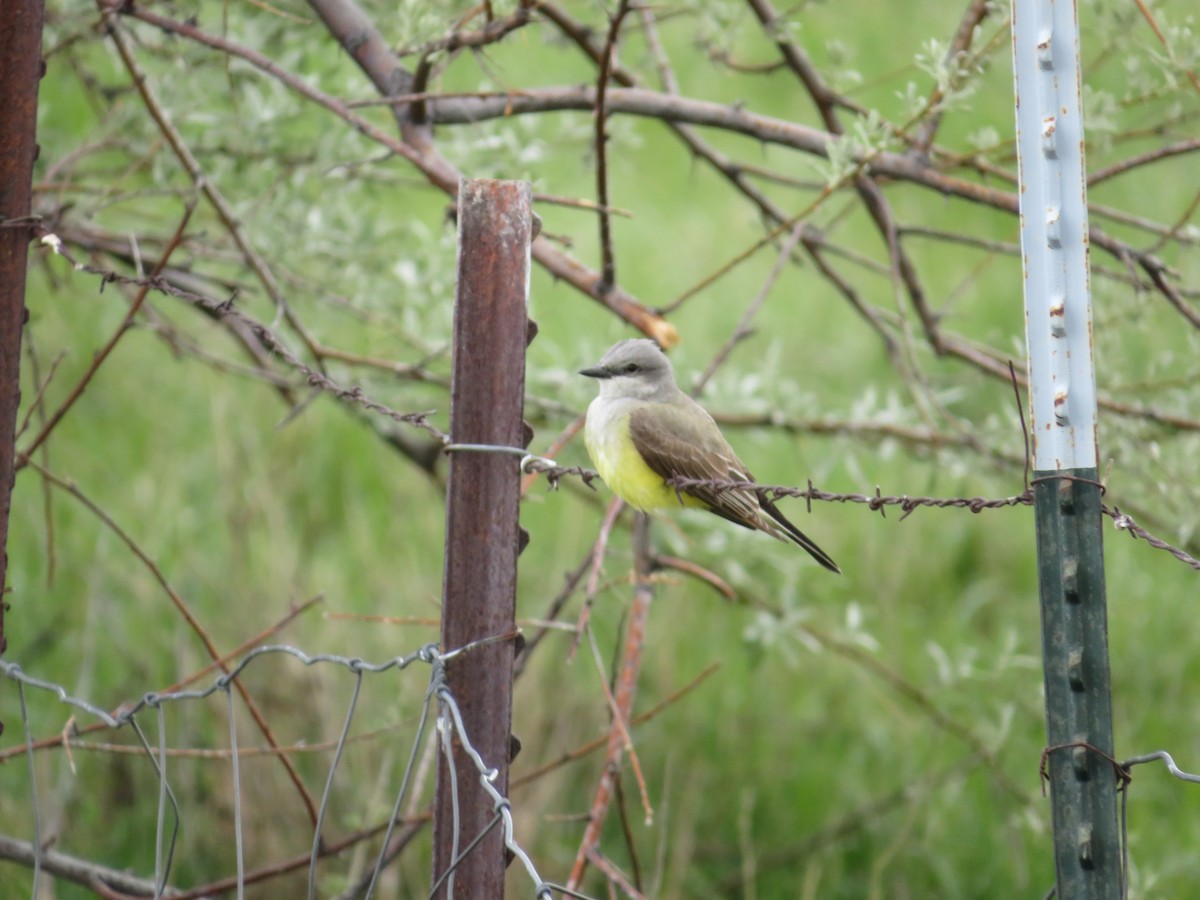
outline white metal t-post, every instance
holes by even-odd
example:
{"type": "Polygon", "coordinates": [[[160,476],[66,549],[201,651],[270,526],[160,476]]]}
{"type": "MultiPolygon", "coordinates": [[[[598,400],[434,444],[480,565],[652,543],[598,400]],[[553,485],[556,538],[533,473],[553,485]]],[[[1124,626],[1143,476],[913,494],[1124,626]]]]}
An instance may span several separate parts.
{"type": "Polygon", "coordinates": [[[1057,897],[1061,900],[1116,900],[1123,892],[1116,800],[1117,772],[1114,764],[1098,465],[1096,400],[1088,262],[1088,232],[1077,9],[1073,0],[1014,0],[1013,30],[1026,320],[1032,417],[1034,487],[1046,705],[1048,761],[1052,806],[1057,897]]]}

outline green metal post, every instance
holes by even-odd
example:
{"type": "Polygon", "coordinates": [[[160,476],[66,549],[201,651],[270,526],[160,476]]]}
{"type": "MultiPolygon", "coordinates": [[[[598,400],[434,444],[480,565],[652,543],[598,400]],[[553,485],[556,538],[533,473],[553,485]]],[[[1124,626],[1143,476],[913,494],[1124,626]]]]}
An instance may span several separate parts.
{"type": "Polygon", "coordinates": [[[1118,827],[1102,542],[1100,489],[1097,479],[1097,415],[1088,270],[1088,233],[1077,9],[1070,0],[1013,0],[1013,34],[1025,303],[1031,401],[1034,484],[1050,787],[1057,900],[1117,900],[1123,891],[1118,827]]]}
{"type": "Polygon", "coordinates": [[[1120,897],[1120,850],[1118,833],[1113,742],[1099,487],[1095,468],[1036,472],[1034,484],[1047,730],[1047,763],[1052,801],[1057,897],[1061,900],[1115,900],[1120,897]]]}

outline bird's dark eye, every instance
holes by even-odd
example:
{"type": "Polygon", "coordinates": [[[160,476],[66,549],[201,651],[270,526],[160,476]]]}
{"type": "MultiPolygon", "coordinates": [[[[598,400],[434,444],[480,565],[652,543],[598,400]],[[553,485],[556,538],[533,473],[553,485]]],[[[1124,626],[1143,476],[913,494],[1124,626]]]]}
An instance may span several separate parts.
{"type": "Polygon", "coordinates": [[[638,371],[639,367],[636,363],[630,363],[624,366],[624,372],[629,373],[633,373],[638,371]]]}

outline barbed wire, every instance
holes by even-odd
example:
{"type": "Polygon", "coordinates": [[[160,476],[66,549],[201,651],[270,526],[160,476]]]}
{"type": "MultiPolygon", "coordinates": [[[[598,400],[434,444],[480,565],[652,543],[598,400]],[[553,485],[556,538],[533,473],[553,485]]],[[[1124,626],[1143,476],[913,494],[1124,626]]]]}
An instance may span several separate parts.
{"type": "Polygon", "coordinates": [[[422,429],[442,444],[449,441],[449,437],[428,420],[433,411],[403,413],[371,398],[360,385],[346,386],[340,384],[323,371],[303,361],[274,330],[236,307],[236,293],[223,300],[176,285],[168,275],[131,276],[76,260],[63,240],[53,232],[43,231],[39,240],[54,253],[63,257],[75,270],[100,277],[101,289],[111,283],[153,290],[161,294],[189,303],[221,321],[230,320],[250,332],[265,349],[300,374],[308,385],[316,390],[353,404],[397,422],[422,429]]]}
{"type": "MultiPolygon", "coordinates": [[[[176,286],[163,276],[134,277],[76,261],[58,236],[45,231],[41,241],[79,270],[102,277],[102,285],[112,282],[147,287],[202,308],[219,319],[231,318],[252,332],[264,346],[306,377],[308,385],[393,420],[423,429],[443,444],[443,452],[467,451],[518,455],[522,474],[542,474],[554,490],[564,477],[577,477],[591,489],[600,475],[592,469],[579,466],[559,466],[554,460],[532,454],[526,449],[499,445],[452,443],[450,437],[427,421],[432,412],[400,413],[368,397],[360,386],[342,387],[326,374],[304,363],[266,326],[235,308],[233,297],[223,301],[176,286]]],[[[786,497],[805,499],[811,512],[812,501],[862,504],[886,516],[886,506],[901,508],[901,522],[919,508],[967,508],[972,512],[1033,504],[1033,494],[1027,489],[1021,494],[1003,498],[883,495],[878,486],[873,494],[828,492],[816,488],[810,479],[804,489],[783,485],[765,485],[754,482],[708,479],[672,478],[667,483],[680,492],[691,486],[717,491],[751,491],[768,500],[786,497]]],[[[1191,568],[1200,572],[1200,560],[1139,526],[1130,514],[1102,504],[1102,513],[1113,519],[1115,527],[1169,554],[1191,568]]]]}
{"type": "Polygon", "coordinates": [[[720,493],[735,491],[752,492],[765,499],[773,501],[783,497],[806,499],[811,512],[811,501],[861,504],[886,516],[886,507],[899,507],[902,511],[901,522],[919,508],[965,508],[977,513],[985,509],[995,509],[1033,504],[1033,496],[1029,492],[1003,498],[965,497],[942,497],[903,495],[894,496],[884,495],[878,486],[873,494],[853,493],[833,493],[816,488],[810,479],[804,489],[790,486],[762,484],[755,482],[684,478],[667,479],[667,485],[681,492],[692,487],[700,487],[720,493]]]}
{"type": "Polygon", "coordinates": [[[1104,504],[1101,511],[1113,519],[1114,526],[1119,530],[1126,531],[1136,538],[1141,538],[1154,548],[1166,551],[1181,562],[1196,570],[1200,570],[1200,560],[1196,559],[1183,550],[1155,536],[1135,522],[1131,516],[1123,513],[1116,507],[1110,508],[1104,504]]]}
{"type": "MultiPolygon", "coordinates": [[[[240,771],[235,711],[231,685],[256,659],[283,654],[308,666],[329,665],[342,667],[354,674],[355,681],[327,775],[308,859],[308,898],[315,898],[317,862],[331,853],[323,848],[322,831],[335,777],[358,705],[364,676],[404,670],[418,662],[430,665],[430,677],[412,746],[386,827],[365,832],[365,836],[383,830],[384,836],[363,896],[372,897],[388,857],[387,850],[403,803],[413,786],[416,760],[427,731],[431,704],[436,703],[435,727],[440,751],[448,755],[455,740],[474,765],[480,784],[493,802],[495,817],[483,831],[458,850],[458,804],[454,804],[455,851],[443,879],[452,891],[454,872],[488,832],[500,827],[505,848],[522,866],[533,886],[535,900],[550,900],[557,894],[588,899],[583,895],[542,878],[530,856],[517,841],[510,800],[494,787],[499,771],[484,761],[469,739],[459,706],[445,679],[447,662],[488,644],[512,640],[513,633],[482,639],[446,653],[429,643],[412,652],[377,663],[334,654],[311,654],[290,645],[274,644],[253,648],[229,671],[202,688],[161,693],[151,691],[111,712],[52,681],[26,673],[18,663],[0,659],[0,674],[17,685],[32,805],[33,841],[26,843],[0,834],[0,857],[26,864],[34,870],[31,897],[37,897],[43,871],[86,884],[102,884],[114,891],[158,897],[210,897],[211,886],[188,892],[168,885],[182,819],[180,804],[168,778],[165,709],[168,704],[202,700],[224,693],[230,749],[235,836],[236,875],[229,887],[241,898],[250,879],[245,870],[240,771]],[[27,702],[27,689],[49,693],[63,703],[114,728],[129,727],[137,737],[159,783],[155,835],[155,871],[153,881],[47,848],[43,839],[34,763],[34,743],[27,702]],[[157,714],[158,744],[153,749],[138,718],[149,711],[157,714]],[[173,821],[168,833],[166,818],[169,809],[173,821]]],[[[446,768],[455,778],[453,762],[446,768]]]]}
{"type": "MultiPolygon", "coordinates": [[[[985,510],[1034,505],[1033,492],[1027,488],[1020,494],[1000,498],[970,497],[942,497],[911,495],[884,495],[878,485],[873,494],[829,492],[816,488],[810,478],[805,488],[743,481],[675,477],[665,482],[681,495],[689,488],[698,487],[719,493],[730,491],[752,492],[765,499],[773,501],[783,497],[805,499],[810,513],[812,501],[860,504],[885,516],[887,507],[898,507],[901,511],[900,522],[920,508],[963,508],[977,514],[985,510]]],[[[444,452],[462,451],[507,454],[520,457],[520,471],[524,474],[539,474],[545,476],[551,489],[556,489],[565,477],[579,477],[590,489],[601,476],[593,469],[577,466],[560,466],[554,460],[532,454],[527,449],[498,445],[474,444],[446,444],[444,452]]],[[[1200,571],[1200,561],[1182,549],[1154,535],[1117,507],[1101,504],[1102,513],[1112,519],[1115,528],[1143,540],[1156,549],[1163,550],[1194,570],[1200,571]]],[[[1055,475],[1050,477],[1082,480],[1070,475],[1055,475]]],[[[1100,483],[1102,494],[1106,488],[1100,483]]]]}
{"type": "MultiPolygon", "coordinates": [[[[766,499],[774,500],[783,496],[808,500],[810,512],[812,501],[865,504],[871,509],[885,515],[886,506],[902,508],[901,522],[919,508],[965,508],[976,514],[984,510],[1020,506],[1032,506],[1034,502],[1033,494],[1028,488],[1020,494],[1007,497],[990,499],[981,497],[884,496],[878,486],[873,494],[851,493],[832,493],[815,488],[810,479],[806,489],[779,485],[765,485],[752,482],[677,478],[668,480],[668,484],[680,491],[690,487],[702,487],[719,492],[728,491],[751,491],[766,499]]],[[[1200,562],[1185,551],[1155,536],[1118,509],[1101,503],[1101,513],[1113,519],[1114,527],[1146,542],[1157,549],[1164,550],[1191,568],[1200,571],[1200,562]]],[[[1081,480],[1075,476],[1056,474],[1048,477],[1081,480]]],[[[1100,484],[1102,494],[1106,488],[1100,484]]]]}

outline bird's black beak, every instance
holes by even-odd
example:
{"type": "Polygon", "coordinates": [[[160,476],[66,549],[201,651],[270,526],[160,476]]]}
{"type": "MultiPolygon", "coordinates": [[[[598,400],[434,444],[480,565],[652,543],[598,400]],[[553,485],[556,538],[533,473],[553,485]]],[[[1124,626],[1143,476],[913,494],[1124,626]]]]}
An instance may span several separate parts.
{"type": "Polygon", "coordinates": [[[612,378],[612,373],[606,367],[599,365],[580,370],[579,374],[592,378],[605,379],[612,378]]]}

